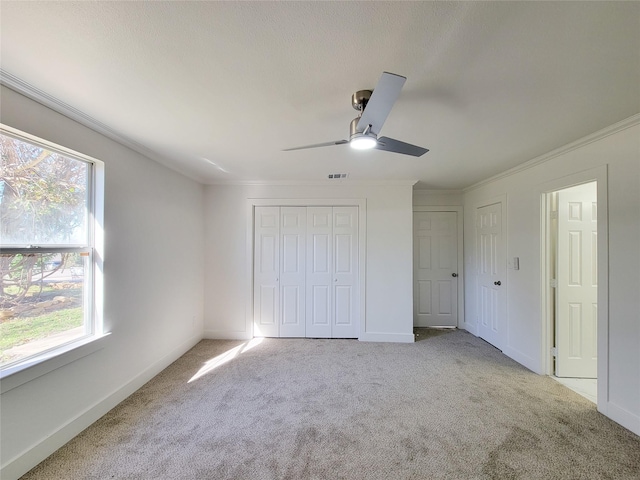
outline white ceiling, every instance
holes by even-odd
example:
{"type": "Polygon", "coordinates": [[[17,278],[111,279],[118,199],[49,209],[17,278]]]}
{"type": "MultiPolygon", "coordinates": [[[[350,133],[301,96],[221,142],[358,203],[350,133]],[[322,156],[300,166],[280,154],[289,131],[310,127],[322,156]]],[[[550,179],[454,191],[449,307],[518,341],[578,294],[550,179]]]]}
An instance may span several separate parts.
{"type": "Polygon", "coordinates": [[[420,188],[460,189],[640,112],[640,2],[109,2],[17,2],[1,1],[1,69],[43,91],[152,151],[152,157],[204,183],[244,181],[312,181],[325,179],[328,173],[348,172],[352,180],[420,180],[420,188]],[[429,148],[430,152],[419,158],[378,151],[357,152],[345,145],[283,153],[283,148],[348,138],[349,121],[357,115],[349,103],[353,91],[373,88],[384,70],[409,78],[380,134],[429,148]]]}

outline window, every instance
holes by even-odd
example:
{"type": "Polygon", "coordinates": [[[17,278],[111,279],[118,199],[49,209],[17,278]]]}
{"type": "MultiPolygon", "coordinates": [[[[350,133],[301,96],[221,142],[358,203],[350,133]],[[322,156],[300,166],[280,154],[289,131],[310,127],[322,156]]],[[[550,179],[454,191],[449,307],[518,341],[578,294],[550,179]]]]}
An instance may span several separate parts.
{"type": "Polygon", "coordinates": [[[102,162],[0,125],[0,367],[5,373],[69,350],[102,334],[97,293],[100,283],[102,198],[102,162]]]}

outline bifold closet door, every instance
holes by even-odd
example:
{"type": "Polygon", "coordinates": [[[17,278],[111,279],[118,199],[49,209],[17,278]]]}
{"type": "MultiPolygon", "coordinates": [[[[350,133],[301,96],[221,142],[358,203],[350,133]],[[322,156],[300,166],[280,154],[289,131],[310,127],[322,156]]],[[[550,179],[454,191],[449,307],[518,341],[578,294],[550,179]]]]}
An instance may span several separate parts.
{"type": "Polygon", "coordinates": [[[281,207],[280,212],[280,326],[279,337],[305,337],[305,278],[306,270],[305,266],[306,254],[306,207],[281,207]]]}
{"type": "Polygon", "coordinates": [[[358,338],[357,322],[359,305],[358,294],[358,207],[307,207],[307,281],[306,336],[317,338],[358,338]]]}
{"type": "Polygon", "coordinates": [[[255,207],[254,242],[254,335],[272,337],[305,337],[305,277],[306,207],[255,207]]]}
{"type": "Polygon", "coordinates": [[[279,337],[278,319],[280,310],[279,280],[280,272],[280,235],[279,231],[280,221],[280,207],[255,207],[254,239],[254,336],[279,337]]]}

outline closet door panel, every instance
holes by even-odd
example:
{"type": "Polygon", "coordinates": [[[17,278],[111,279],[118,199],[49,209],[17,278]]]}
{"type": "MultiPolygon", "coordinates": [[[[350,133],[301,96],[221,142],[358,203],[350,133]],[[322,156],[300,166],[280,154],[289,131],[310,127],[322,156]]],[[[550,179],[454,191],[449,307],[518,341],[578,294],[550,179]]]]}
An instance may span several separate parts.
{"type": "Polygon", "coordinates": [[[333,253],[332,230],[332,219],[333,211],[332,207],[307,207],[307,264],[306,287],[307,296],[306,323],[306,336],[313,338],[331,338],[332,310],[332,261],[333,253]]]}
{"type": "Polygon", "coordinates": [[[279,337],[305,337],[305,307],[306,293],[305,289],[306,259],[306,207],[280,207],[280,317],[279,337]]]}
{"type": "Polygon", "coordinates": [[[280,252],[279,227],[280,217],[279,207],[255,207],[254,239],[254,335],[275,337],[279,336],[279,330],[278,321],[280,309],[279,276],[280,252]]]}
{"type": "Polygon", "coordinates": [[[332,338],[358,338],[358,332],[358,249],[358,207],[333,207],[333,243],[334,247],[333,270],[333,294],[334,304],[332,328],[332,338]]]}

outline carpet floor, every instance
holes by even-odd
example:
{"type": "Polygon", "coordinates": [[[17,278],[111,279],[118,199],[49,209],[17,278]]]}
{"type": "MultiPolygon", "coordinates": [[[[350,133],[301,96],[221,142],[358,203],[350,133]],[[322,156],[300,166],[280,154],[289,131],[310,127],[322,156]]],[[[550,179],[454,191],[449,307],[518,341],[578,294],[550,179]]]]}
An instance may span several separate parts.
{"type": "Polygon", "coordinates": [[[48,479],[424,479],[640,479],[640,438],[597,412],[593,404],[550,378],[532,373],[480,339],[464,331],[448,331],[422,335],[414,344],[367,343],[349,340],[283,339],[255,339],[251,342],[204,340],[105,416],[24,476],[23,480],[48,479]]]}

